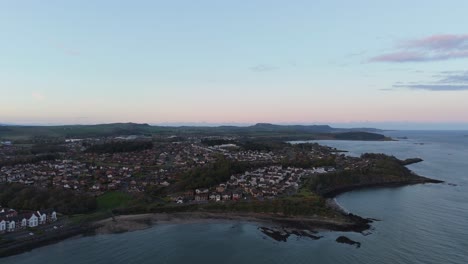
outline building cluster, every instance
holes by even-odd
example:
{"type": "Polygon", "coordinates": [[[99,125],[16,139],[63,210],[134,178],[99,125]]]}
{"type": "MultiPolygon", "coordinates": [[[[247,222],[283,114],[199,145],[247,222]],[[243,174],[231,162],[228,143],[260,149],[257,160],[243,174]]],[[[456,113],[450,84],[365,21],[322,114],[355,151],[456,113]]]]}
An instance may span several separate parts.
{"type": "Polygon", "coordinates": [[[0,207],[0,233],[8,232],[12,232],[28,228],[33,228],[38,226],[43,225],[54,222],[58,220],[56,211],[52,209],[33,211],[21,211],[19,212],[13,209],[0,207]]]}
{"type": "Polygon", "coordinates": [[[42,161],[38,163],[30,164],[19,164],[12,166],[5,166],[0,169],[0,182],[19,183],[29,185],[34,185],[44,187],[55,187],[84,192],[100,192],[110,190],[125,189],[130,191],[143,190],[148,184],[166,186],[169,184],[165,169],[160,169],[148,171],[141,166],[101,166],[81,162],[74,160],[55,160],[53,161],[42,161]]]}
{"type": "MultiPolygon", "coordinates": [[[[92,153],[84,150],[91,145],[104,143],[116,138],[100,138],[95,139],[70,139],[65,144],[67,151],[60,160],[43,161],[32,163],[0,167],[0,182],[7,182],[67,189],[71,191],[83,192],[98,195],[109,190],[118,190],[137,193],[146,191],[149,187],[166,187],[177,181],[179,176],[191,169],[213,163],[221,156],[233,161],[265,164],[266,167],[245,173],[241,175],[233,175],[229,181],[209,189],[194,190],[173,198],[178,201],[193,201],[197,202],[248,199],[253,198],[264,199],[294,192],[299,186],[301,178],[316,173],[325,173],[331,169],[325,167],[309,170],[289,167],[269,166],[271,164],[279,164],[286,159],[294,160],[299,153],[308,160],[329,158],[331,152],[330,148],[314,144],[296,148],[288,148],[272,151],[262,151],[244,150],[236,145],[231,143],[212,146],[205,146],[199,138],[177,141],[158,141],[153,144],[153,148],[139,151],[112,153],[92,153]]],[[[336,168],[353,168],[361,165],[362,160],[358,160],[342,155],[337,158],[338,162],[336,168]]],[[[0,154],[8,156],[14,145],[0,148],[0,154]]],[[[231,138],[208,138],[213,140],[227,141],[231,138]]]]}
{"type": "Polygon", "coordinates": [[[0,145],[7,146],[11,146],[12,144],[12,142],[10,141],[0,141],[0,145]]]}
{"type": "Polygon", "coordinates": [[[223,153],[226,157],[232,160],[244,162],[279,162],[285,156],[269,151],[271,152],[263,151],[253,151],[250,150],[246,151],[235,151],[227,152],[227,151],[223,153]]]}
{"type": "Polygon", "coordinates": [[[173,166],[177,167],[196,166],[201,166],[214,160],[212,151],[200,147],[192,143],[186,142],[171,142],[169,143],[160,143],[151,149],[133,152],[125,152],[109,154],[83,153],[80,157],[81,159],[103,164],[114,164],[123,165],[128,164],[144,166],[173,166]]]}
{"type": "Polygon", "coordinates": [[[83,152],[82,141],[75,140],[67,143],[68,152],[64,155],[67,159],[47,161],[43,161],[35,163],[19,164],[11,166],[4,166],[0,168],[0,182],[11,182],[44,187],[56,187],[84,192],[95,192],[99,193],[108,190],[122,190],[132,192],[143,192],[147,186],[169,186],[175,179],[176,175],[195,167],[202,166],[215,161],[215,153],[192,143],[184,142],[168,142],[162,143],[149,150],[108,154],[100,154],[83,152]]]}
{"type": "Polygon", "coordinates": [[[217,186],[210,188],[191,190],[181,194],[173,196],[174,202],[179,203],[189,202],[222,201],[236,201],[242,199],[272,199],[278,196],[292,194],[296,192],[300,185],[301,179],[321,173],[326,173],[334,169],[322,167],[310,169],[292,168],[293,167],[284,168],[281,166],[270,166],[261,168],[241,174],[231,176],[229,181],[222,183],[217,186]]]}

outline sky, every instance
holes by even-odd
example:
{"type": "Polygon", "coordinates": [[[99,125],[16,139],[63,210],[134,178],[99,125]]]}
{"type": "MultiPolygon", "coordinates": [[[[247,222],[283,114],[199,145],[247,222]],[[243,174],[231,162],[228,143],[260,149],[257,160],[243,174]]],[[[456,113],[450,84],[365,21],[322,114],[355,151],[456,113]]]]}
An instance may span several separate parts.
{"type": "Polygon", "coordinates": [[[130,0],[125,1],[113,0],[0,0],[0,123],[29,124],[87,124],[121,122],[164,124],[200,123],[205,124],[250,124],[260,122],[310,124],[335,124],[339,126],[372,126],[398,129],[403,127],[422,128],[468,129],[468,4],[466,0],[452,1],[359,1],[253,0],[245,1],[223,0],[130,0]]]}

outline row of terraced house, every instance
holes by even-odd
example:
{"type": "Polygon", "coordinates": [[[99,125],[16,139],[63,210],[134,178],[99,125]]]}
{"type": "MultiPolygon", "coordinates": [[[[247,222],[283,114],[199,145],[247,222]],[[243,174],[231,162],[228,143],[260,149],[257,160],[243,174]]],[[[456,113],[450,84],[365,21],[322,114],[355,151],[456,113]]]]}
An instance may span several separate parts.
{"type": "Polygon", "coordinates": [[[19,230],[35,227],[49,223],[57,221],[57,214],[55,210],[51,209],[36,211],[21,211],[19,212],[13,209],[4,208],[0,208],[0,233],[9,232],[13,232],[19,230]]]}

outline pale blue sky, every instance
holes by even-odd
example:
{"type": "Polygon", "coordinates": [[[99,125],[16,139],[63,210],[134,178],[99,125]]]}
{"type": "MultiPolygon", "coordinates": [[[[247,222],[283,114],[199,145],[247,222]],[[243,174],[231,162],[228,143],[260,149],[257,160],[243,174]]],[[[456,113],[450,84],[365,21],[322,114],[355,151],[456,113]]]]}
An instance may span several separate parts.
{"type": "Polygon", "coordinates": [[[354,122],[375,123],[398,122],[421,123],[449,123],[448,128],[468,127],[468,15],[468,1],[266,1],[251,0],[247,1],[198,0],[194,1],[104,1],[0,0],[0,123],[42,123],[175,122],[248,123],[263,122],[282,123],[345,123],[354,122]]]}

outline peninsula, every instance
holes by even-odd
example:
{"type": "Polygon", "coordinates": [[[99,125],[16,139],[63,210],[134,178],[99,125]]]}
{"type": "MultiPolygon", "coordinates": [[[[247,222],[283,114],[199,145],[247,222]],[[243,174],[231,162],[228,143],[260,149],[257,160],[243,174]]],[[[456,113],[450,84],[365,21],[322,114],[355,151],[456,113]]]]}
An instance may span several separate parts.
{"type": "MultiPolygon", "coordinates": [[[[0,234],[0,256],[7,256],[86,232],[124,232],[148,227],[155,223],[226,219],[258,222],[266,224],[286,227],[289,231],[281,235],[280,240],[290,233],[315,237],[313,232],[321,229],[362,232],[368,229],[372,221],[343,211],[330,199],[340,193],[358,188],[399,186],[413,184],[441,182],[414,174],[405,165],[422,161],[416,158],[403,161],[383,154],[364,154],[359,157],[350,157],[335,149],[314,143],[286,143],[292,140],[324,139],[347,140],[392,140],[370,129],[338,129],[327,126],[285,126],[262,124],[246,127],[159,127],[142,124],[110,124],[106,125],[41,127],[0,126],[0,202],[3,212],[30,212],[51,209],[58,213],[58,221],[40,226],[13,227],[0,234]]],[[[11,225],[16,219],[0,212],[0,220],[11,225]]],[[[265,234],[275,236],[272,230],[264,227],[265,234]]]]}

